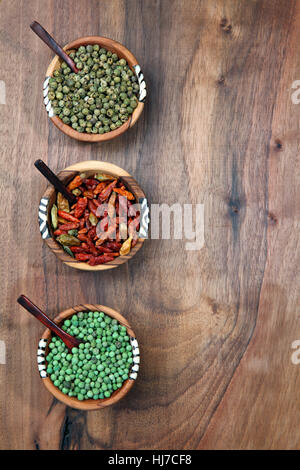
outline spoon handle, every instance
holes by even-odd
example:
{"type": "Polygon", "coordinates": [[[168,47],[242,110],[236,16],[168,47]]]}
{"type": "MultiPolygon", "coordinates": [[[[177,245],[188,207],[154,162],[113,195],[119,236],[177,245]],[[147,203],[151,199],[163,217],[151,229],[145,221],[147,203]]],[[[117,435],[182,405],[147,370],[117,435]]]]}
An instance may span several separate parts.
{"type": "Polygon", "coordinates": [[[59,179],[44,162],[40,159],[37,159],[34,164],[35,166],[58,191],[62,193],[64,196],[69,202],[69,203],[73,205],[77,202],[77,198],[71,193],[59,179]]]}
{"type": "Polygon", "coordinates": [[[71,349],[76,346],[80,345],[80,341],[75,338],[64,331],[56,324],[43,312],[28,298],[24,295],[20,295],[17,300],[17,302],[36,318],[54,333],[61,338],[68,348],[71,349]]]}
{"type": "Polygon", "coordinates": [[[37,22],[33,21],[30,26],[30,27],[48,46],[51,49],[64,61],[65,61],[72,70],[74,73],[78,73],[78,70],[74,62],[62,48],[63,47],[59,46],[49,33],[37,22]]]}

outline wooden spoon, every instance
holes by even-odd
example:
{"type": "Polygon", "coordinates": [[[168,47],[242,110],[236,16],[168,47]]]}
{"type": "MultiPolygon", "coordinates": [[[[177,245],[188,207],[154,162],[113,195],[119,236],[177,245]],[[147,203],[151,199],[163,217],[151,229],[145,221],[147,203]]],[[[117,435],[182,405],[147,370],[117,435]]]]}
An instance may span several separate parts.
{"type": "Polygon", "coordinates": [[[79,70],[77,68],[74,62],[62,48],[62,47],[57,44],[57,43],[52,37],[38,22],[34,21],[33,21],[30,26],[30,27],[48,46],[51,49],[64,61],[65,61],[74,73],[78,73],[79,70]]]}
{"type": "Polygon", "coordinates": [[[58,191],[62,193],[64,197],[68,200],[71,205],[75,204],[77,202],[77,198],[71,193],[59,179],[50,169],[41,159],[35,161],[34,165],[46,178],[56,189],[58,191]]]}
{"type": "Polygon", "coordinates": [[[63,330],[56,324],[44,313],[24,295],[20,295],[17,302],[36,318],[54,333],[59,337],[60,337],[70,351],[71,351],[73,347],[78,347],[82,341],[75,338],[67,333],[63,330]]]}

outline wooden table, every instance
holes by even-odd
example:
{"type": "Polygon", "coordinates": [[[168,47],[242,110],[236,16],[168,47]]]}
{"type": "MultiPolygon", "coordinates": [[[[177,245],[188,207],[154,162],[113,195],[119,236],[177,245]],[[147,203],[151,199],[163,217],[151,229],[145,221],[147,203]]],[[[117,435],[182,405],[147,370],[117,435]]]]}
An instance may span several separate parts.
{"type": "Polygon", "coordinates": [[[300,339],[299,304],[299,187],[300,105],[296,105],[300,76],[300,0],[264,0],[141,0],[83,1],[1,0],[1,88],[6,87],[6,104],[1,104],[1,298],[0,341],[6,345],[6,364],[0,364],[0,447],[6,449],[300,449],[299,410],[300,366],[292,362],[292,343],[300,339]],[[75,162],[94,159],[115,163],[133,174],[152,203],[205,204],[205,245],[200,251],[186,251],[186,240],[149,240],[133,260],[117,269],[96,274],[76,271],[65,266],[42,244],[37,223],[37,206],[46,184],[32,164],[39,157],[57,171],[75,162]],[[69,409],[52,399],[41,384],[36,365],[36,347],[43,328],[15,303],[20,292],[26,294],[53,316],[67,307],[84,302],[102,303],[120,311],[129,319],[139,339],[142,357],[141,373],[131,393],[115,406],[98,412],[85,413],[69,409]],[[113,38],[125,44],[138,58],[147,80],[149,95],[142,118],[134,128],[115,141],[100,145],[78,143],[59,132],[47,119],[41,93],[44,75],[52,54],[28,27],[34,18],[44,25],[62,45],[79,36],[98,34],[113,38]]]}

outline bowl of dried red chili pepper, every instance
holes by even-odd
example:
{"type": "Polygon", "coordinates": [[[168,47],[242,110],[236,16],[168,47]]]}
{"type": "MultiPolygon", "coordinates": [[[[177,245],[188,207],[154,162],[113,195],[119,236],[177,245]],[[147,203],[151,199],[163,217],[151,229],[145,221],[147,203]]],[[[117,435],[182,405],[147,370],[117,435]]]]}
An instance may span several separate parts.
{"type": "Polygon", "coordinates": [[[131,175],[119,167],[110,163],[95,161],[88,161],[75,164],[58,173],[58,177],[74,195],[77,199],[76,203],[71,206],[61,193],[57,192],[53,187],[49,186],[39,202],[39,225],[42,238],[55,255],[68,266],[83,270],[96,271],[114,268],[126,262],[138,252],[148,234],[149,210],[145,194],[131,175]]]}

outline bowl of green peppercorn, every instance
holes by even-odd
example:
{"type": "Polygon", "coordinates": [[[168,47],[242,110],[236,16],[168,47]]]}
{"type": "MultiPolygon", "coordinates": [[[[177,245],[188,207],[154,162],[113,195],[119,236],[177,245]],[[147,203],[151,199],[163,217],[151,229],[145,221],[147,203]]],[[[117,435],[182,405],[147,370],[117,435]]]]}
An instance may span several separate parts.
{"type": "Polygon", "coordinates": [[[140,362],[139,347],[134,333],[126,319],[118,312],[106,306],[87,304],[73,307],[62,312],[53,320],[65,331],[82,341],[78,348],[74,348],[70,351],[60,338],[47,329],[42,336],[39,342],[37,354],[38,369],[42,380],[46,388],[56,399],[73,408],[84,410],[97,410],[114,404],[124,397],[132,387],[137,377],[140,362]]]}
{"type": "Polygon", "coordinates": [[[91,36],[78,39],[66,45],[64,49],[76,64],[79,73],[74,73],[58,56],[54,57],[47,70],[43,88],[44,102],[49,117],[56,126],[67,135],[80,141],[93,142],[98,142],[110,140],[124,133],[136,123],[142,113],[146,96],[146,86],[141,68],[133,54],[123,45],[111,39],[95,36],[91,36]]]}

